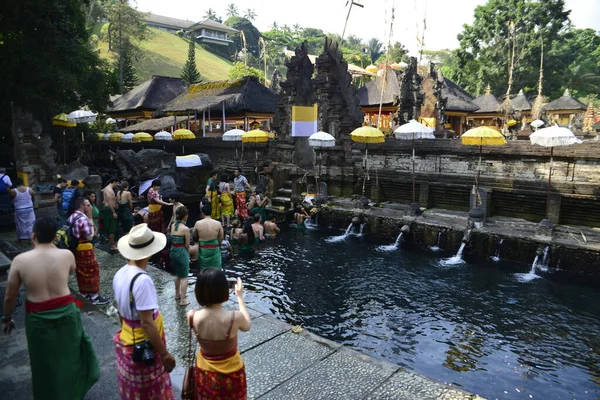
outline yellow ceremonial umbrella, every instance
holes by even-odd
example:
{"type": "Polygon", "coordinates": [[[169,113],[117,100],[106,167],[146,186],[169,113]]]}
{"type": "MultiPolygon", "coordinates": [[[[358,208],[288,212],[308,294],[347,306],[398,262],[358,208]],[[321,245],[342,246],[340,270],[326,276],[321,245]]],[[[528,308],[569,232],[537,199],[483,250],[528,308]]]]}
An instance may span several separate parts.
{"type": "Polygon", "coordinates": [[[517,121],[512,119],[506,122],[508,123],[506,125],[509,127],[513,126],[517,124],[517,121]]]}
{"type": "Polygon", "coordinates": [[[114,142],[120,142],[122,137],[125,134],[118,132],[113,132],[109,137],[109,141],[114,142]]]}
{"type": "Polygon", "coordinates": [[[52,125],[58,126],[71,127],[76,127],[77,124],[75,122],[68,119],[68,115],[65,113],[60,113],[52,118],[51,121],[52,125]]]}
{"type": "Polygon", "coordinates": [[[99,140],[101,140],[104,134],[100,132],[97,132],[96,135],[97,135],[99,140]]]}
{"type": "Polygon", "coordinates": [[[476,181],[476,207],[480,202],[479,183],[480,173],[482,146],[491,146],[506,145],[507,143],[505,137],[497,130],[491,127],[485,126],[481,126],[469,130],[461,136],[461,140],[462,144],[479,146],[479,160],[477,168],[476,181]]]}
{"type": "Polygon", "coordinates": [[[148,133],[144,132],[138,132],[133,135],[132,141],[135,142],[153,141],[153,136],[148,133]]]}
{"type": "MultiPolygon", "coordinates": [[[[256,148],[256,143],[263,143],[268,142],[269,138],[268,133],[264,131],[257,129],[248,131],[241,136],[242,143],[255,143],[255,155],[256,165],[255,169],[256,177],[258,183],[258,152],[256,148]]],[[[243,146],[242,148],[242,155],[243,153],[243,146]]]]}
{"type": "Polygon", "coordinates": [[[173,132],[172,135],[173,140],[175,140],[196,139],[196,138],[195,134],[191,131],[187,129],[178,129],[173,132]]]}
{"type": "Polygon", "coordinates": [[[368,176],[368,144],[373,143],[385,143],[385,138],[383,134],[379,129],[372,127],[367,126],[363,126],[356,129],[350,133],[352,141],[366,144],[365,155],[365,159],[364,163],[365,173],[363,181],[363,196],[365,191],[365,186],[366,180],[368,176]]]}

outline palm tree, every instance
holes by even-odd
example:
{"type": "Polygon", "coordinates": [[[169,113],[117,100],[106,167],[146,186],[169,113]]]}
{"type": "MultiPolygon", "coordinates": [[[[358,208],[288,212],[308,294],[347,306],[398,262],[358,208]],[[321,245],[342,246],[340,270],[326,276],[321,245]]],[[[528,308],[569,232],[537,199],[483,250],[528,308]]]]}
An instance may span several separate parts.
{"type": "Polygon", "coordinates": [[[203,18],[207,18],[212,20],[216,20],[217,18],[216,12],[211,8],[209,8],[205,13],[205,14],[203,17],[203,18]]]}
{"type": "Polygon", "coordinates": [[[271,26],[271,29],[277,31],[279,28],[279,26],[277,22],[275,21],[274,21],[271,26]]]}
{"type": "Polygon", "coordinates": [[[293,25],[293,29],[295,33],[299,33],[302,29],[300,25],[296,23],[296,24],[293,25]]]}
{"type": "Polygon", "coordinates": [[[238,16],[238,9],[235,3],[230,3],[227,7],[227,14],[229,17],[233,17],[238,16]]]}
{"type": "Polygon", "coordinates": [[[249,8],[248,8],[245,13],[244,17],[249,20],[252,21],[254,21],[256,17],[256,14],[254,10],[249,8]]]}

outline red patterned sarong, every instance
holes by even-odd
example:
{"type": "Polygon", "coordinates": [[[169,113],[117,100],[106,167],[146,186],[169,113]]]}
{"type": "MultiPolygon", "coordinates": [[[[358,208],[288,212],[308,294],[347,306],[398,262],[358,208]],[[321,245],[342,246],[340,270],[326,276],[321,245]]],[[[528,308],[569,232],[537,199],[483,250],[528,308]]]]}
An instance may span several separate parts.
{"type": "MultiPolygon", "coordinates": [[[[169,373],[165,369],[157,353],[156,360],[152,365],[148,366],[143,363],[134,363],[132,359],[133,346],[124,344],[121,338],[123,334],[129,341],[131,338],[131,328],[136,329],[136,342],[141,341],[138,339],[141,329],[139,323],[135,324],[128,328],[127,322],[124,322],[122,330],[130,330],[126,333],[119,331],[114,335],[113,340],[115,346],[118,382],[120,398],[124,400],[175,400],[169,373]]],[[[162,341],[166,344],[162,322],[162,317],[156,317],[161,314],[155,313],[155,322],[158,326],[162,341]]]]}
{"type": "Polygon", "coordinates": [[[149,212],[148,217],[148,227],[153,231],[157,232],[166,233],[166,230],[162,210],[159,209],[159,211],[153,212],[149,212]]]}
{"type": "Polygon", "coordinates": [[[76,276],[80,293],[85,294],[97,294],[99,291],[100,282],[99,267],[94,251],[93,245],[89,242],[80,243],[74,253],[76,264],[76,276]]]}
{"type": "Polygon", "coordinates": [[[236,214],[240,219],[244,220],[248,218],[247,208],[246,203],[246,193],[244,192],[236,192],[235,194],[236,210],[236,214]]]}
{"type": "Polygon", "coordinates": [[[247,388],[245,368],[239,352],[235,348],[232,355],[225,355],[222,357],[208,357],[199,352],[196,359],[196,365],[194,369],[194,380],[196,392],[195,400],[211,400],[216,399],[239,400],[243,400],[247,399],[247,388]]]}

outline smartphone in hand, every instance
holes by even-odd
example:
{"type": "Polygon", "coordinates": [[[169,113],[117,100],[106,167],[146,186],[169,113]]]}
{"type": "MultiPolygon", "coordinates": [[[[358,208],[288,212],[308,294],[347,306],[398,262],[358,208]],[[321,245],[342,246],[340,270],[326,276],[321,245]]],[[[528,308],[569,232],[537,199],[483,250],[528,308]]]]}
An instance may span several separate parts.
{"type": "Polygon", "coordinates": [[[229,278],[227,279],[228,287],[231,290],[233,290],[237,282],[237,278],[229,278]]]}

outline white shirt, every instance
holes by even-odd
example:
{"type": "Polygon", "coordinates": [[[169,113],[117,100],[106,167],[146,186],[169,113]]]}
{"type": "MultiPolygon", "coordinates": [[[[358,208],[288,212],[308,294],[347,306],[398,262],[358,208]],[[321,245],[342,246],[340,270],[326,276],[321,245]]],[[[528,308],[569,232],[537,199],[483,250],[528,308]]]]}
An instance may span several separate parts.
{"type": "Polygon", "coordinates": [[[10,178],[7,174],[1,173],[0,172],[0,176],[2,176],[2,178],[1,178],[5,183],[7,186],[12,187],[12,183],[10,178]]]}
{"type": "Polygon", "coordinates": [[[113,288],[118,311],[123,318],[131,320],[138,321],[139,317],[137,311],[158,310],[158,303],[157,292],[150,276],[143,270],[137,266],[125,265],[116,273],[113,279],[113,288]],[[133,294],[135,301],[135,308],[132,315],[129,299],[129,289],[132,280],[138,272],[143,272],[136,280],[133,287],[133,294]]]}

